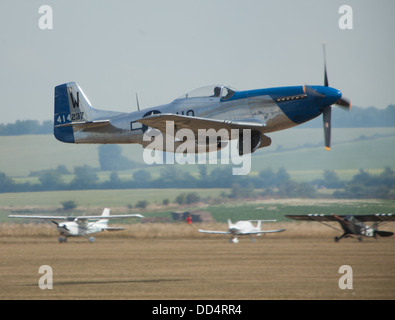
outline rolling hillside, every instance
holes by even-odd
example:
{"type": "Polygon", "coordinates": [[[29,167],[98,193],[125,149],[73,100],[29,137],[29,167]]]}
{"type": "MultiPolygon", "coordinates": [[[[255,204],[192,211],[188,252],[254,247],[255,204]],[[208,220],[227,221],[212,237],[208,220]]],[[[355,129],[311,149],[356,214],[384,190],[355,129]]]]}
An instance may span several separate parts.
{"type": "MultiPolygon", "coordinates": [[[[252,155],[252,174],[268,168],[275,170],[282,167],[299,180],[310,180],[321,176],[324,170],[336,170],[344,179],[353,175],[360,169],[381,170],[387,166],[395,169],[395,128],[355,128],[349,129],[333,128],[332,151],[326,151],[323,146],[323,136],[322,129],[293,129],[270,134],[272,145],[267,148],[260,149],[252,155]]],[[[1,154],[0,161],[0,171],[12,177],[27,177],[30,172],[54,168],[60,165],[65,165],[71,172],[75,166],[87,165],[99,168],[98,145],[87,145],[67,144],[59,142],[51,135],[25,135],[19,136],[0,137],[1,154]]],[[[142,154],[143,148],[139,145],[122,145],[123,155],[128,158],[144,165],[142,154]]],[[[198,174],[197,165],[177,165],[183,170],[187,170],[193,174],[198,174]]],[[[159,172],[160,167],[145,166],[153,176],[159,172]]],[[[218,165],[209,165],[209,170],[216,167],[218,165]]]]}

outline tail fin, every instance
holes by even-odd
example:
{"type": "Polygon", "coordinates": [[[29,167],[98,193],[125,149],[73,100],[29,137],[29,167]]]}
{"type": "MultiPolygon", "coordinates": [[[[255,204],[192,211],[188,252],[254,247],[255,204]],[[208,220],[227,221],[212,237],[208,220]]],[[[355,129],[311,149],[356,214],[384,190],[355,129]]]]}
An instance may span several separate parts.
{"type": "Polygon", "coordinates": [[[95,110],[92,108],[91,104],[79,86],[74,82],[70,82],[55,87],[55,96],[54,119],[54,134],[57,139],[63,142],[74,143],[74,130],[71,124],[80,122],[84,122],[93,120],[93,114],[95,110]]]}
{"type": "MultiPolygon", "coordinates": [[[[110,215],[110,209],[108,208],[106,208],[103,210],[102,217],[106,217],[110,215]]],[[[108,219],[100,219],[98,222],[106,226],[107,226],[108,222],[108,219]]]]}

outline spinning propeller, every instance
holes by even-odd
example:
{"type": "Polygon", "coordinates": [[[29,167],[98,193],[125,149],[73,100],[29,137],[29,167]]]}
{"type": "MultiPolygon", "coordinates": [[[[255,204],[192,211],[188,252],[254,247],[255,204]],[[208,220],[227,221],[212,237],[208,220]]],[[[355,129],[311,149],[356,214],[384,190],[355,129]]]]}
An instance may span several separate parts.
{"type": "MultiPolygon", "coordinates": [[[[331,113],[332,109],[331,105],[330,105],[323,108],[323,118],[324,130],[325,144],[325,148],[330,151],[331,135],[331,113]]],[[[344,109],[349,110],[351,109],[351,102],[347,99],[341,97],[341,98],[337,100],[334,104],[344,109]]],[[[324,60],[324,85],[325,87],[329,87],[329,83],[327,74],[326,61],[326,51],[325,44],[323,44],[324,60]]]]}
{"type": "Polygon", "coordinates": [[[59,228],[62,228],[66,230],[66,231],[70,231],[63,223],[61,224],[55,221],[51,221],[59,228]]]}
{"type": "Polygon", "coordinates": [[[321,99],[321,101],[324,105],[321,110],[323,115],[324,134],[325,142],[325,148],[330,151],[331,137],[331,117],[332,105],[334,104],[346,110],[350,110],[351,106],[351,102],[347,99],[343,98],[341,92],[336,89],[329,87],[329,83],[328,78],[326,64],[326,53],[325,44],[323,44],[324,58],[324,84],[325,90],[323,90],[323,87],[315,89],[315,88],[308,86],[303,85],[303,92],[309,94],[321,99]],[[316,91],[318,90],[323,92],[316,91]]]}

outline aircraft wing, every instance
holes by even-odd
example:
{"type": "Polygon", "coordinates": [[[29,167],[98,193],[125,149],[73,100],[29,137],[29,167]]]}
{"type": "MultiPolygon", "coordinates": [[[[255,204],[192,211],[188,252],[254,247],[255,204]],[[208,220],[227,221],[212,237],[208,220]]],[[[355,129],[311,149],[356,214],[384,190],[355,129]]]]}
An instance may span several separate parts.
{"type": "Polygon", "coordinates": [[[73,217],[74,219],[81,220],[99,220],[104,219],[123,218],[130,218],[135,217],[142,218],[145,216],[138,214],[128,214],[126,215],[109,215],[105,216],[101,215],[85,216],[79,216],[73,217]]]}
{"type": "MultiPolygon", "coordinates": [[[[237,234],[241,235],[258,234],[269,233],[273,233],[285,231],[287,229],[280,229],[276,230],[267,230],[252,232],[247,232],[243,233],[243,232],[237,234]]],[[[201,230],[197,230],[202,233],[219,234],[232,234],[231,232],[227,231],[217,231],[201,230]]]]}
{"type": "Polygon", "coordinates": [[[69,217],[65,216],[42,216],[24,215],[10,215],[7,217],[12,218],[18,218],[35,219],[52,220],[68,220],[69,217]]]}
{"type": "MultiPolygon", "coordinates": [[[[306,215],[286,215],[286,217],[294,220],[305,221],[338,221],[338,220],[335,216],[331,215],[317,214],[310,214],[306,215]]],[[[337,216],[340,217],[344,217],[342,216],[337,216]]]]}
{"type": "MultiPolygon", "coordinates": [[[[303,221],[336,221],[340,220],[338,218],[342,219],[347,217],[348,216],[352,216],[350,215],[338,215],[337,218],[333,215],[315,214],[309,214],[307,215],[286,215],[286,217],[291,219],[303,221]]],[[[395,221],[395,215],[391,214],[372,214],[374,215],[351,215],[356,218],[358,220],[363,222],[376,221],[395,221]]]]}
{"type": "Polygon", "coordinates": [[[395,215],[391,214],[383,214],[365,215],[354,215],[355,218],[361,221],[367,222],[370,221],[374,222],[377,221],[395,221],[395,215]]]}
{"type": "Polygon", "coordinates": [[[287,229],[279,229],[277,230],[265,230],[253,232],[241,233],[244,234],[258,234],[269,233],[273,233],[282,232],[286,230],[287,229]]]}
{"type": "Polygon", "coordinates": [[[128,215],[112,215],[104,216],[100,215],[90,216],[47,216],[21,215],[10,215],[7,217],[12,218],[20,218],[33,219],[54,220],[69,220],[67,221],[80,220],[101,219],[122,218],[126,218],[137,217],[141,218],[145,217],[139,214],[130,214],[128,215]]]}
{"type": "Polygon", "coordinates": [[[231,234],[230,232],[226,231],[217,231],[203,230],[199,229],[198,231],[202,233],[217,234],[231,234]]]}
{"type": "Polygon", "coordinates": [[[190,129],[197,135],[199,129],[213,129],[217,131],[224,128],[230,133],[230,129],[248,129],[262,131],[266,127],[265,123],[261,122],[257,119],[233,120],[219,120],[215,119],[181,115],[173,114],[154,114],[138,120],[137,121],[143,124],[159,130],[164,134],[166,131],[166,121],[173,121],[175,126],[175,131],[182,129],[190,129]]]}

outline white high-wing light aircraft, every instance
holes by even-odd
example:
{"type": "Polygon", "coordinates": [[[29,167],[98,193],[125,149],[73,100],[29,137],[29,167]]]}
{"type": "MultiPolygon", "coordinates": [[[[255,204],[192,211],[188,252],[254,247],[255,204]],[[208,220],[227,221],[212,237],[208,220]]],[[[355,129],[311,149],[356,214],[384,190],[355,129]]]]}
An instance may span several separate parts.
{"type": "Polygon", "coordinates": [[[241,235],[250,235],[251,242],[256,240],[251,236],[254,234],[260,236],[265,233],[275,233],[284,231],[287,229],[269,230],[261,230],[261,222],[274,222],[277,220],[255,220],[239,221],[233,224],[229,218],[228,221],[228,231],[217,231],[203,230],[199,229],[198,231],[202,233],[217,234],[228,234],[232,235],[228,242],[233,243],[239,243],[238,236],[241,235]],[[257,222],[256,227],[250,222],[257,222]]]}
{"type": "Polygon", "coordinates": [[[87,238],[91,242],[95,242],[95,238],[92,236],[88,238],[86,237],[89,235],[107,230],[110,231],[114,231],[125,230],[121,227],[108,227],[108,219],[119,218],[129,218],[136,217],[141,218],[145,217],[139,214],[115,215],[110,215],[110,208],[104,208],[102,215],[92,216],[45,216],[23,215],[9,215],[8,218],[15,218],[38,219],[50,221],[55,224],[61,236],[58,239],[59,243],[66,242],[68,237],[76,237],[81,236],[87,238]],[[65,222],[58,222],[55,220],[65,220],[65,222]],[[89,220],[98,220],[90,223],[89,220]]]}
{"type": "Polygon", "coordinates": [[[240,155],[251,153],[260,148],[269,146],[272,140],[265,134],[297,126],[323,114],[325,147],[330,149],[331,125],[331,109],[333,104],[346,109],[351,107],[350,101],[342,97],[342,92],[329,86],[325,61],[324,86],[290,86],[239,91],[224,85],[209,86],[192,91],[167,104],[127,113],[95,109],[81,89],[74,81],[56,86],[54,94],[54,136],[60,141],[68,143],[115,143],[138,143],[147,148],[177,153],[196,152],[216,151],[226,147],[232,139],[238,141],[238,151],[240,155]],[[159,135],[158,143],[151,142],[159,135]]]}

